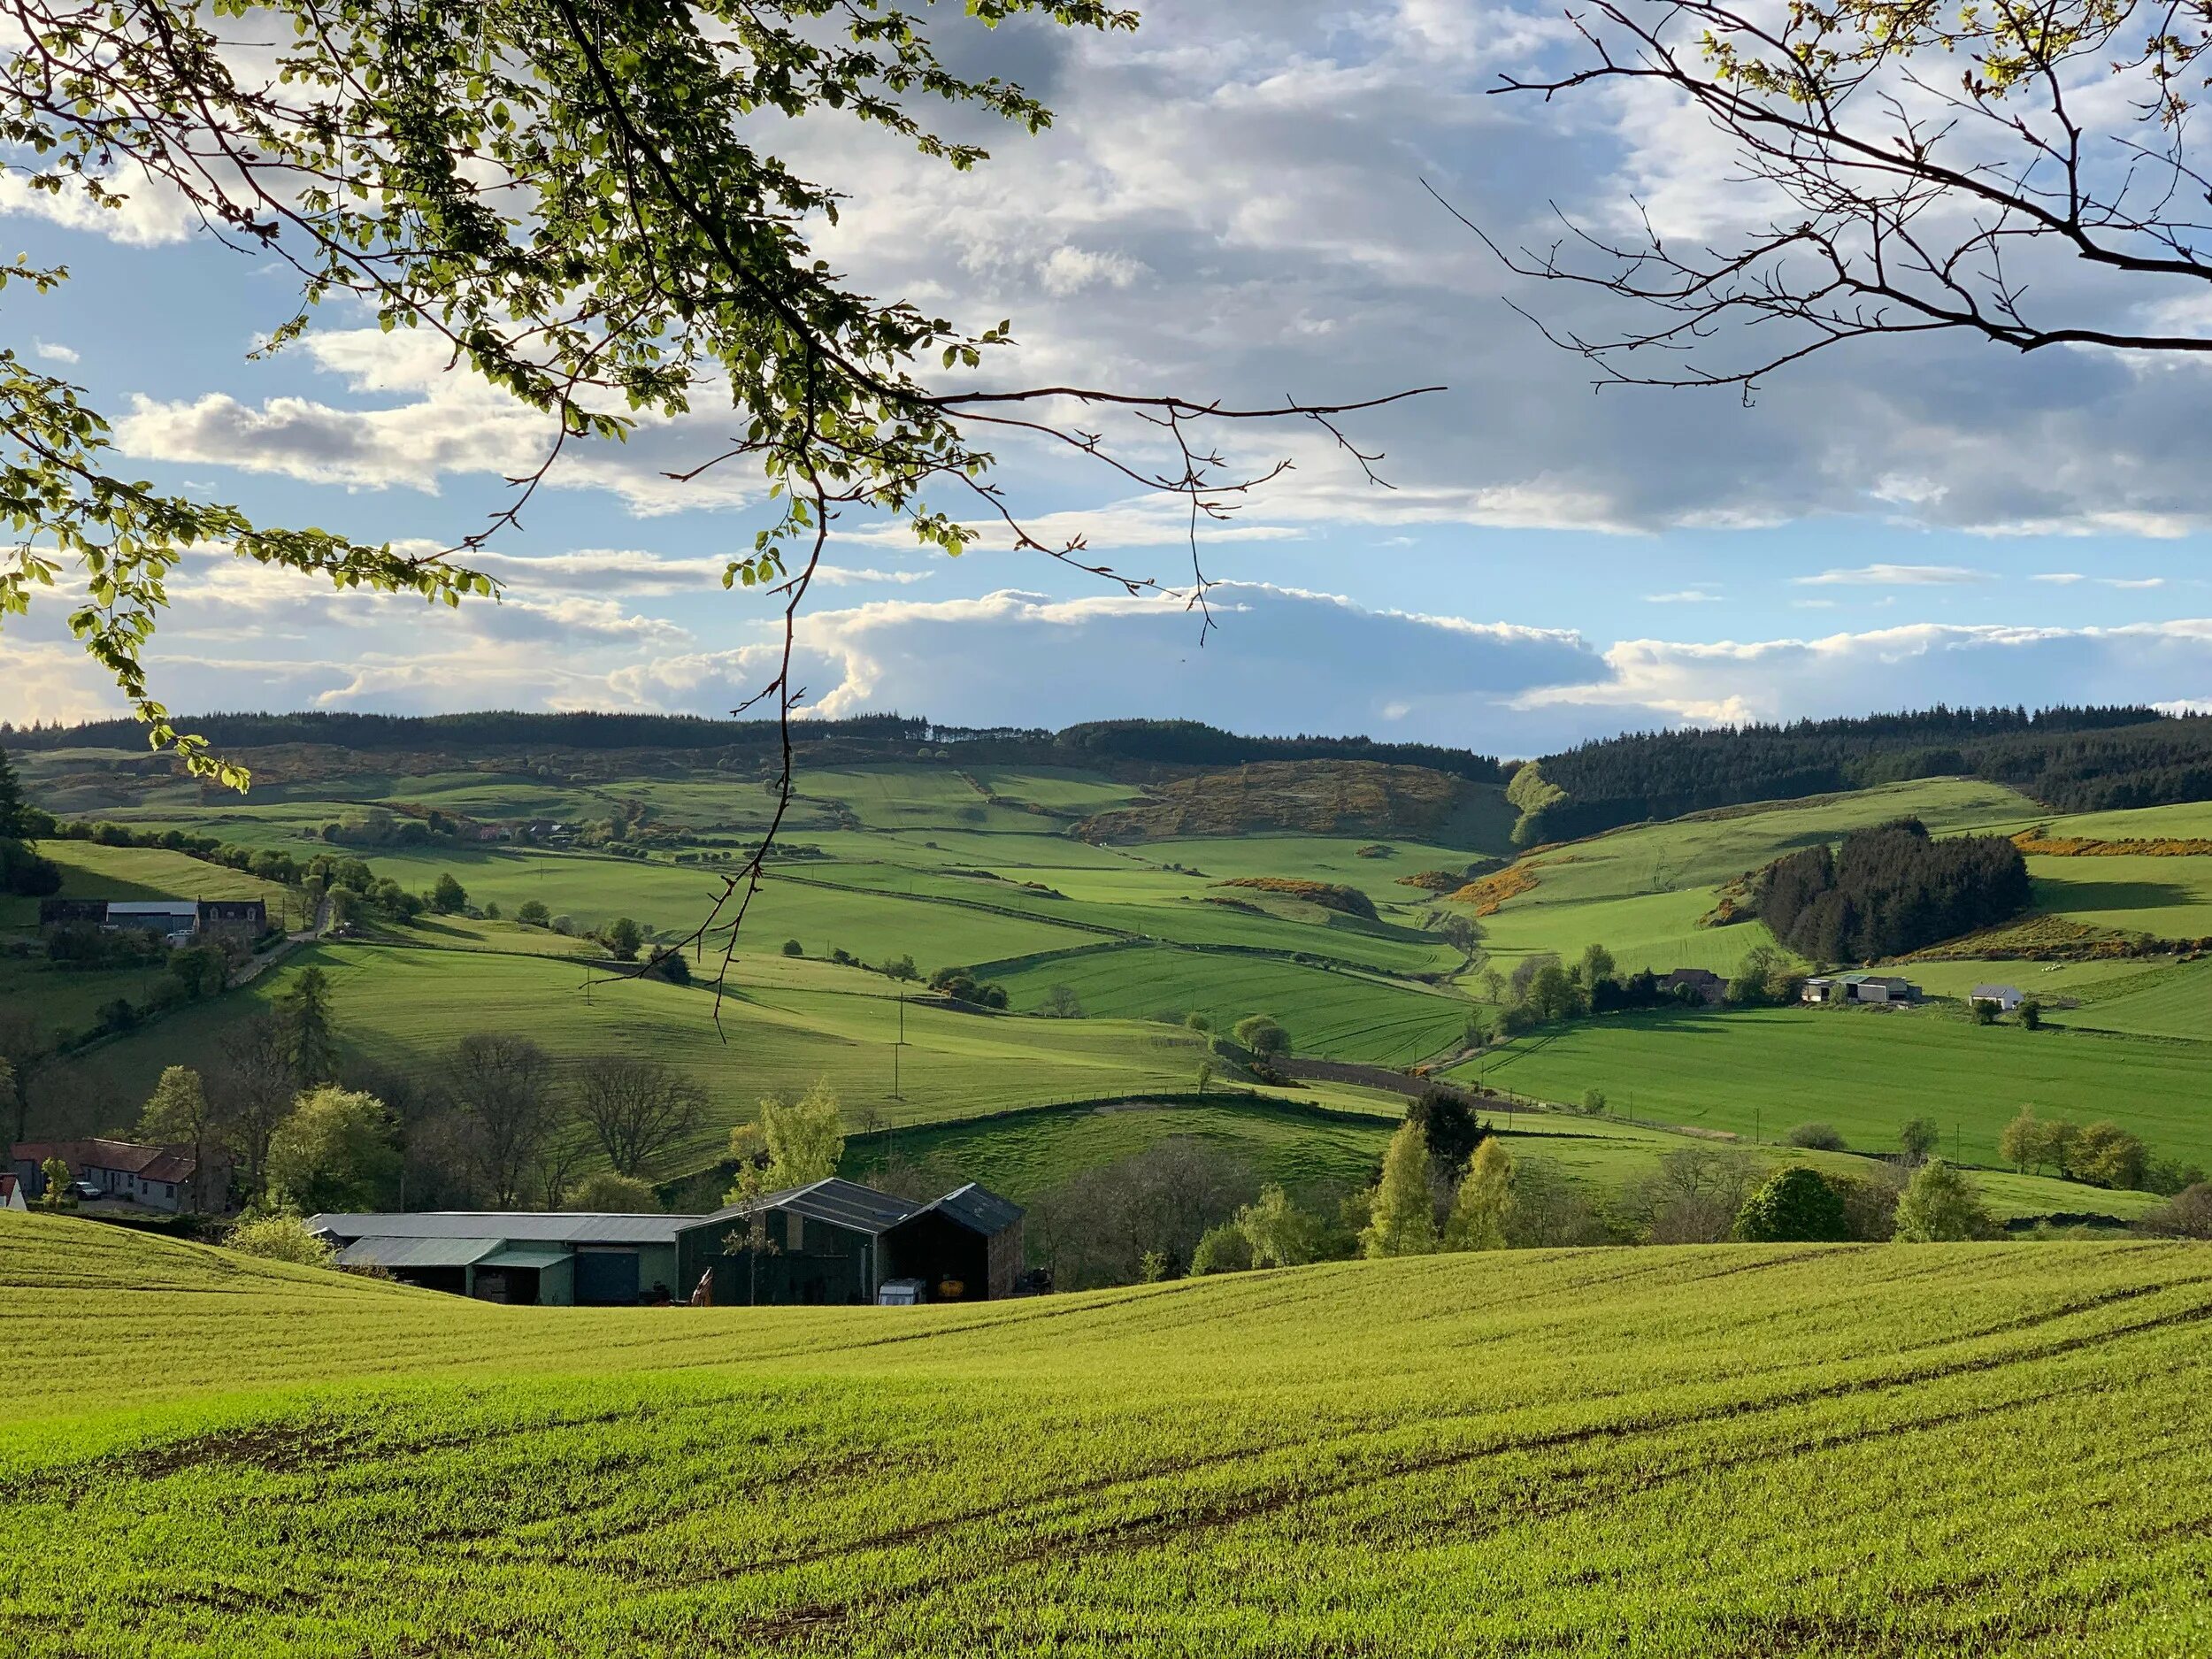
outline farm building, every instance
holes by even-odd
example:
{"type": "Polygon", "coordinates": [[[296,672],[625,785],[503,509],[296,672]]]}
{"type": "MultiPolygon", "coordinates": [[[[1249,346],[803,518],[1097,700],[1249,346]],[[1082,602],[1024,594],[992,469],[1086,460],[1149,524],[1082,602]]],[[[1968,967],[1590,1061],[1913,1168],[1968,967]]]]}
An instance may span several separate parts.
{"type": "Polygon", "coordinates": [[[2016,987],[2008,984],[1979,984],[1972,988],[1968,1000],[1970,1004],[1988,1002],[1994,1005],[2002,1012],[2013,1012],[2024,999],[2024,993],[2016,987]]]}
{"type": "Polygon", "coordinates": [[[12,1173],[0,1173],[0,1210],[23,1211],[27,1209],[21,1181],[12,1173]]]}
{"type": "Polygon", "coordinates": [[[698,1218],[680,1216],[508,1212],[426,1212],[390,1214],[317,1214],[306,1225],[338,1248],[341,1265],[378,1265],[403,1282],[488,1301],[532,1305],[633,1306],[678,1288],[678,1231],[698,1218]]]}
{"type": "Polygon", "coordinates": [[[1010,1295],[1022,1261],[1022,1209],[972,1183],[926,1205],[833,1178],[803,1187],[773,1193],[685,1223],[681,1259],[683,1283],[694,1286],[711,1271],[713,1299],[719,1303],[869,1303],[888,1280],[919,1280],[925,1300],[984,1300],[1010,1295]]]}
{"type": "Polygon", "coordinates": [[[266,903],[260,900],[121,900],[51,898],[40,901],[39,924],[42,930],[73,926],[91,926],[111,932],[142,932],[155,933],[173,946],[186,946],[205,940],[229,939],[248,945],[269,930],[266,903]]]}
{"type": "Polygon", "coordinates": [[[1717,1006],[1723,1001],[1726,987],[1724,979],[1716,972],[1703,968],[1678,968],[1663,976],[1657,982],[1657,987],[1663,994],[1693,996],[1708,1006],[1717,1006]]]}
{"type": "Polygon", "coordinates": [[[196,1164],[188,1148],[156,1146],[102,1139],[15,1143],[11,1149],[10,1167],[16,1180],[28,1199],[39,1199],[45,1191],[44,1163],[58,1156],[66,1164],[73,1179],[89,1183],[108,1198],[136,1203],[171,1213],[191,1208],[196,1164]]]}
{"type": "Polygon", "coordinates": [[[1922,1000],[1921,988],[1901,978],[1864,972],[1855,972],[1832,976],[1816,976],[1805,981],[1800,999],[1808,1004],[1844,1002],[1886,1006],[1908,1005],[1922,1000]]]}

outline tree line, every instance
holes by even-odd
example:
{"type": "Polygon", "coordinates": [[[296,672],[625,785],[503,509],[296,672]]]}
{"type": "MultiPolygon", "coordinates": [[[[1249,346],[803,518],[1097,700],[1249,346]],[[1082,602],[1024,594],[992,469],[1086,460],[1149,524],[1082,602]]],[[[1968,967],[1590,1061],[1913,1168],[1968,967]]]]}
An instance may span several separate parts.
{"type": "Polygon", "coordinates": [[[1763,800],[1794,798],[1934,776],[1974,775],[2008,785],[2062,810],[2075,811],[2212,797],[2212,719],[2169,716],[2147,706],[1957,709],[1939,705],[1929,710],[1851,718],[1635,733],[1591,741],[1540,759],[1540,773],[1551,789],[1517,837],[1525,844],[1578,838],[1622,826],[1763,800]]]}

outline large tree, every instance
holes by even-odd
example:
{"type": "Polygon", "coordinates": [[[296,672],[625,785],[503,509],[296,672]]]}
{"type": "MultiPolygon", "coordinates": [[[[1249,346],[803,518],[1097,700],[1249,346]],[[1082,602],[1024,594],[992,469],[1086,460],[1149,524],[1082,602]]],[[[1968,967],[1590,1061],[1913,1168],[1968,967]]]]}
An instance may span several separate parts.
{"type": "Polygon", "coordinates": [[[2193,150],[2190,105],[2212,33],[2208,0],[2142,5],[2132,0],[1867,0],[1746,8],[1721,0],[1602,0],[1572,15],[1582,50],[1555,74],[1509,79],[1498,90],[1599,96],[1648,88],[1675,97],[1717,132],[1732,162],[1742,218],[1734,232],[1673,234],[1646,216],[1629,232],[1570,225],[1556,239],[1516,251],[1491,243],[1515,269],[1634,302],[1624,324],[1543,319],[1552,338],[1586,357],[1602,380],[1747,388],[1774,371],[1854,339],[1962,331],[2025,351],[2076,344],[2176,353],[2212,352],[2212,334],[2170,325],[2174,306],[2212,284],[2212,241],[2202,157],[2193,150]]]}
{"type": "Polygon", "coordinates": [[[574,1090],[577,1111],[617,1174],[633,1176],[695,1131],[707,1104],[704,1091],[694,1081],[665,1063],[648,1058],[616,1056],[589,1059],[575,1068],[574,1090]]]}
{"type": "Polygon", "coordinates": [[[456,1106],[469,1123],[480,1182],[495,1209],[515,1208],[544,1154],[565,1125],[568,1117],[555,1085],[551,1056],[531,1039],[501,1033],[472,1033],[457,1043],[445,1064],[446,1084],[456,1106]]]}
{"type": "Polygon", "coordinates": [[[241,1187],[249,1201],[257,1202],[265,1194],[269,1148],[277,1129],[292,1107],[300,1086],[292,1064],[292,1043],[283,1023],[274,1015],[260,1015],[227,1031],[222,1059],[205,1079],[222,1134],[236,1163],[241,1187]]]}
{"type": "Polygon", "coordinates": [[[142,1140],[155,1143],[189,1146],[196,1168],[190,1189],[191,1208],[205,1211],[210,1190],[209,1155],[218,1134],[217,1118],[196,1070],[173,1064],[165,1068],[142,1112],[137,1132],[142,1140]]]}

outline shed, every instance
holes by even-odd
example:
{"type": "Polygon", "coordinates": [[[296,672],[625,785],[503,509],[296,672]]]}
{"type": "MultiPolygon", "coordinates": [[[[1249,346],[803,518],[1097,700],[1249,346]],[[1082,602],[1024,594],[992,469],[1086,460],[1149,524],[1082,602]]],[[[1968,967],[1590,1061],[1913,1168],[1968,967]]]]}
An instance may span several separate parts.
{"type": "Polygon", "coordinates": [[[316,1215],[306,1225],[342,1248],[342,1262],[362,1248],[361,1260],[377,1260],[396,1277],[430,1287],[519,1304],[631,1306],[649,1298],[655,1286],[672,1294],[679,1281],[677,1241],[680,1230],[697,1217],[664,1215],[478,1211],[316,1215]]]}
{"type": "Polygon", "coordinates": [[[889,1277],[920,1280],[929,1300],[981,1300],[1010,1297],[1023,1264],[1023,1208],[972,1182],[923,1207],[888,1229],[883,1236],[884,1257],[889,1277]]]}
{"type": "Polygon", "coordinates": [[[714,1300],[720,1304],[870,1303],[886,1272],[881,1241],[887,1231],[920,1208],[910,1201],[833,1177],[803,1187],[772,1193],[684,1222],[679,1243],[680,1275],[684,1286],[695,1286],[711,1270],[714,1300]]]}
{"type": "Polygon", "coordinates": [[[1973,987],[1968,999],[1970,1003],[1993,1003],[2002,1012],[2013,1012],[2024,999],[2023,992],[2016,987],[2008,984],[1979,984],[1973,987]]]}

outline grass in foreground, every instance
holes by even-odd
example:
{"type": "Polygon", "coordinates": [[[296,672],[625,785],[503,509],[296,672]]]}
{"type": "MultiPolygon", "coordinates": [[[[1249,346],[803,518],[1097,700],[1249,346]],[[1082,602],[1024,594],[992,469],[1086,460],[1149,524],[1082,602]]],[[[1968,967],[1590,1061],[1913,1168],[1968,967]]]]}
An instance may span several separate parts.
{"type": "Polygon", "coordinates": [[[1294,1654],[2186,1655],[2212,1645],[2212,1468],[2199,1412],[2212,1371],[2212,1252],[2179,1245],[1716,1248],[1455,1257],[1341,1265],[961,1310],[504,1310],[38,1217],[0,1217],[0,1583],[19,1650],[36,1655],[681,1654],[1294,1654]]]}

